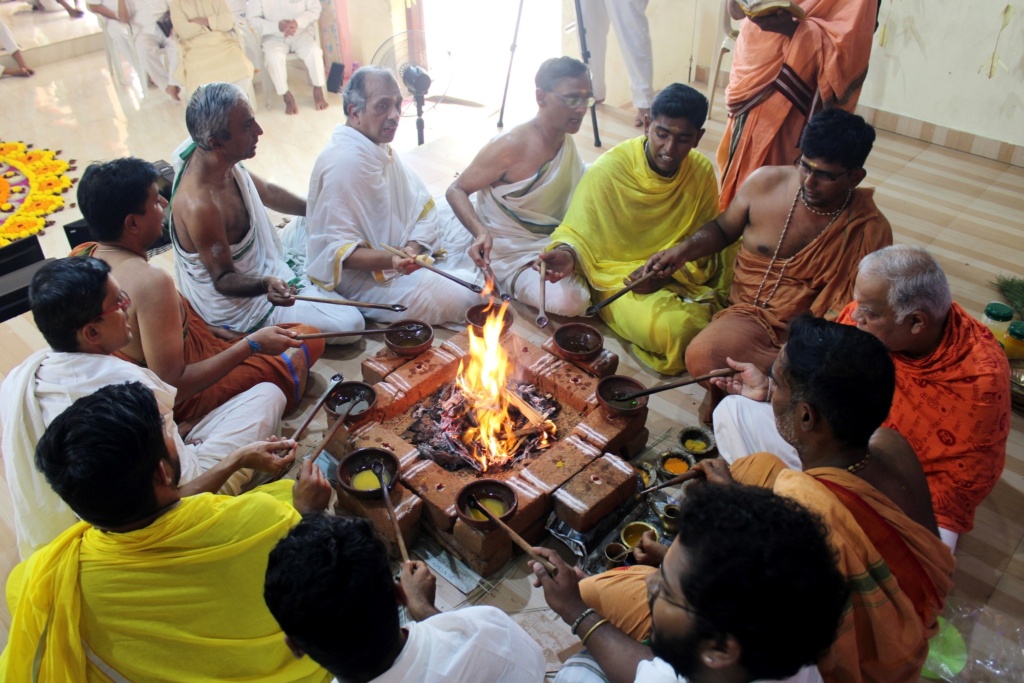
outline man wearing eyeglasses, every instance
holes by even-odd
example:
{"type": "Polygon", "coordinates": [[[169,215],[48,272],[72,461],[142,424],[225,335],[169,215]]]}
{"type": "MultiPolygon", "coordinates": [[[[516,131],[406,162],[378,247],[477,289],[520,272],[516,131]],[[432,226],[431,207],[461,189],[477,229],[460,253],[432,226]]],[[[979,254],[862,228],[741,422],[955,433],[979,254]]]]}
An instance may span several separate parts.
{"type": "MultiPolygon", "coordinates": [[[[584,172],[584,164],[577,151],[572,135],[578,132],[588,109],[594,102],[586,65],[572,57],[563,57],[546,60],[537,72],[535,80],[538,111],[535,118],[510,130],[485,145],[470,164],[449,187],[446,194],[447,203],[437,207],[441,223],[459,223],[475,237],[468,253],[478,267],[493,274],[498,289],[533,307],[539,307],[541,281],[524,273],[550,241],[550,235],[563,219],[576,186],[584,172]]],[[[590,303],[590,295],[585,282],[571,276],[546,287],[546,311],[573,318],[582,315],[590,303]]]]}
{"type": "MultiPolygon", "coordinates": [[[[858,188],[867,173],[863,167],[875,139],[874,129],[860,117],[837,109],[830,109],[811,117],[801,139],[801,154],[791,166],[764,167],[752,173],[728,208],[688,239],[651,257],[643,272],[665,274],[722,250],[743,239],[735,259],[735,272],[726,308],[692,341],[686,351],[686,368],[694,377],[728,366],[728,358],[751,362],[763,372],[767,371],[785,340],[788,321],[805,312],[834,321],[851,297],[857,268],[862,256],[892,244],[892,229],[873,201],[874,190],[858,188]]],[[[706,420],[724,395],[717,387],[705,384],[709,391],[702,417],[706,420]]]]}
{"type": "Polygon", "coordinates": [[[597,682],[678,683],[697,681],[716,683],[762,681],[783,679],[805,683],[821,680],[814,665],[833,642],[850,592],[839,572],[821,520],[799,504],[764,489],[741,486],[703,486],[692,488],[681,505],[678,534],[666,554],[663,546],[658,570],[646,567],[646,610],[650,624],[649,647],[620,630],[609,614],[588,607],[580,595],[578,570],[568,567],[556,552],[542,547],[533,550],[556,566],[557,573],[551,576],[539,563],[532,563],[536,585],[543,587],[546,602],[581,640],[588,651],[567,661],[555,680],[567,683],[597,682]],[[604,676],[595,674],[595,660],[604,676]]]}
{"type": "Polygon", "coordinates": [[[286,400],[278,386],[264,382],[229,400],[195,424],[182,429],[173,421],[176,390],[148,369],[113,356],[132,339],[128,310],[132,304],[104,261],[84,256],[56,260],[39,269],[33,278],[29,291],[34,321],[51,348],[36,352],[11,371],[0,388],[0,420],[3,426],[2,448],[6,475],[14,507],[18,548],[23,559],[78,521],[72,509],[60,499],[33,464],[34,451],[47,426],[77,400],[113,383],[140,382],[153,392],[181,460],[181,495],[211,492],[237,493],[254,469],[277,474],[289,466],[294,458],[291,440],[276,441],[274,435],[286,400]]]}

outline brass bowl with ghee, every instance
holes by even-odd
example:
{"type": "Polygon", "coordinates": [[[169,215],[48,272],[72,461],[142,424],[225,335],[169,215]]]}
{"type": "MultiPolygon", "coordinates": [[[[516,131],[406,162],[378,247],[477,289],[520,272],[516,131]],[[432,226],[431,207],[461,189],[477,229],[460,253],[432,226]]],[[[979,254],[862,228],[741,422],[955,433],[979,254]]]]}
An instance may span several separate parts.
{"type": "Polygon", "coordinates": [[[405,357],[413,357],[431,348],[434,338],[433,328],[428,324],[419,320],[408,319],[395,322],[388,327],[392,328],[411,327],[416,326],[416,329],[387,331],[384,336],[384,341],[387,348],[397,355],[405,357]]]}
{"type": "Polygon", "coordinates": [[[328,424],[332,426],[341,414],[346,414],[345,422],[346,426],[354,426],[370,417],[372,408],[376,405],[377,397],[376,392],[372,386],[366,383],[357,381],[345,381],[339,383],[332,388],[325,402],[324,406],[328,416],[328,424]]]}
{"type": "Polygon", "coordinates": [[[643,390],[647,388],[640,382],[632,378],[620,375],[611,375],[601,379],[597,384],[596,395],[599,403],[608,417],[629,417],[641,413],[647,405],[649,396],[644,396],[633,399],[623,400],[616,397],[621,394],[627,394],[643,390]]]}
{"type": "Polygon", "coordinates": [[[383,466],[382,475],[389,492],[393,489],[398,481],[400,465],[396,456],[389,450],[378,448],[363,448],[352,452],[337,465],[337,478],[339,486],[346,492],[360,499],[376,499],[381,497],[380,483],[372,468],[374,462],[381,462],[383,466]]]}
{"type": "Polygon", "coordinates": [[[479,479],[463,486],[456,495],[456,509],[458,517],[466,524],[473,528],[483,530],[491,530],[496,526],[480,511],[471,505],[469,501],[472,496],[497,518],[503,522],[508,523],[518,507],[518,497],[515,490],[505,482],[492,479],[479,479]]]}
{"type": "MultiPolygon", "coordinates": [[[[466,315],[466,321],[468,326],[472,329],[475,336],[479,337],[483,337],[483,327],[488,318],[492,316],[497,316],[500,309],[499,305],[492,302],[474,305],[468,309],[466,315]]],[[[506,307],[502,320],[502,326],[500,336],[504,336],[513,323],[514,317],[512,310],[506,307]]]]}
{"type": "Polygon", "coordinates": [[[594,327],[585,323],[571,322],[563,325],[555,331],[553,336],[555,345],[566,360],[578,362],[588,361],[596,357],[603,348],[604,339],[602,334],[594,327]]]}
{"type": "Polygon", "coordinates": [[[635,521],[626,525],[620,532],[620,539],[625,546],[631,549],[635,547],[640,541],[645,532],[649,531],[653,532],[656,540],[660,541],[660,534],[656,527],[648,523],[640,521],[635,521]]]}

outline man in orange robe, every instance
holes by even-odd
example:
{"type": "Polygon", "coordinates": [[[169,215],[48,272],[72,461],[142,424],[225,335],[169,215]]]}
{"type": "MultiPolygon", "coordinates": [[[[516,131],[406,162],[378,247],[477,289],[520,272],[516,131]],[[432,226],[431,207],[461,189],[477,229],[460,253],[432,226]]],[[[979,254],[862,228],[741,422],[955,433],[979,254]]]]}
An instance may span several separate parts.
{"type": "Polygon", "coordinates": [[[129,158],[91,165],[84,174],[78,189],[78,201],[90,230],[100,241],[79,245],[71,255],[91,255],[108,263],[120,284],[133,300],[130,324],[136,333],[129,344],[114,355],[147,368],[176,388],[175,417],[179,423],[194,423],[235,396],[265,381],[280,387],[286,399],[285,413],[297,406],[305,389],[309,369],[324,352],[324,340],[295,340],[297,334],[318,331],[306,325],[288,325],[263,328],[237,339],[225,332],[215,332],[176,289],[172,278],[165,270],[148,262],[145,250],[161,236],[165,201],[158,193],[153,165],[140,159],[129,158]]]}
{"type": "MultiPolygon", "coordinates": [[[[916,680],[928,652],[928,640],[936,631],[956,561],[939,537],[924,474],[906,440],[895,432],[879,428],[889,410],[896,384],[895,369],[883,344],[870,336],[821,319],[802,317],[793,322],[788,341],[774,364],[771,397],[766,377],[750,365],[735,380],[744,390],[731,400],[768,405],[787,443],[798,453],[801,470],[792,469],[771,453],[759,453],[736,460],[730,468],[724,459],[705,460],[697,465],[711,483],[727,485],[733,482],[764,487],[794,499],[822,517],[829,530],[829,540],[837,552],[840,571],[850,580],[852,599],[835,643],[817,667],[826,683],[916,680]]],[[[650,567],[636,567],[627,572],[610,572],[581,582],[584,600],[617,625],[622,621],[638,633],[636,615],[644,609],[641,592],[650,567]]],[[[643,551],[653,554],[656,565],[665,552],[654,553],[657,544],[644,544],[643,551]]]]}
{"type": "MultiPolygon", "coordinates": [[[[733,65],[726,93],[729,121],[718,150],[717,161],[721,177],[720,209],[727,208],[748,175],[760,167],[789,164],[798,153],[797,144],[804,126],[810,116],[821,109],[835,107],[848,111],[854,110],[867,71],[878,8],[877,0],[793,0],[806,16],[800,19],[783,10],[743,22],[733,53],[733,65]]],[[[737,3],[730,1],[730,11],[736,20],[745,17],[737,3]]]]}
{"type": "MultiPolygon", "coordinates": [[[[651,257],[645,271],[671,272],[689,262],[717,252],[743,238],[737,254],[727,309],[718,313],[707,327],[690,342],[685,355],[685,367],[694,377],[726,366],[726,358],[742,359],[767,372],[785,338],[787,323],[802,312],[834,320],[851,295],[857,265],[863,256],[892,243],[892,229],[873,201],[873,189],[857,188],[866,175],[863,166],[874,142],[874,129],[860,117],[840,110],[827,110],[812,117],[801,139],[802,154],[795,165],[762,168],[752,174],[728,208],[686,240],[651,257]]],[[[711,409],[724,395],[708,384],[711,409]]]]}

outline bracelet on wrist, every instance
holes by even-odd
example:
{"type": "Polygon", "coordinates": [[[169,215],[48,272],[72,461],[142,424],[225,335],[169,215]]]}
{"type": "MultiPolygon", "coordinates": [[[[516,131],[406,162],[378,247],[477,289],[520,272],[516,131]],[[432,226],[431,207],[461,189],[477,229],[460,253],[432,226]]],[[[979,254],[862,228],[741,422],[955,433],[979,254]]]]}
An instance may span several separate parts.
{"type": "Polygon", "coordinates": [[[580,615],[571,625],[570,630],[573,635],[577,635],[577,631],[579,626],[586,617],[596,612],[593,608],[586,608],[580,615]]]}
{"type": "Polygon", "coordinates": [[[605,618],[599,621],[592,627],[587,632],[581,639],[581,645],[585,646],[588,639],[597,629],[606,624],[609,623],[609,619],[605,618]]]}
{"type": "Polygon", "coordinates": [[[248,336],[244,337],[247,342],[250,349],[250,357],[262,351],[262,345],[248,336]]]}

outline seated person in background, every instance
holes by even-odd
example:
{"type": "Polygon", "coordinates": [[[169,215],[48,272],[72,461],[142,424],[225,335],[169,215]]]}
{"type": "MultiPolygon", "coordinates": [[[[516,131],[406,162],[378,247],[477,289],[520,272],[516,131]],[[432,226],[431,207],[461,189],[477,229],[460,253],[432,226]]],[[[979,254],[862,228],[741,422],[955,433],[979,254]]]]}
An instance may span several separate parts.
{"type": "MultiPolygon", "coordinates": [[[[102,18],[100,24],[122,59],[130,64],[133,69],[137,66],[133,46],[135,41],[131,19],[131,13],[126,0],[98,0],[94,2],[87,2],[86,6],[89,11],[102,18]]],[[[146,87],[145,74],[137,74],[143,88],[146,87]]]]}
{"type": "MultiPolygon", "coordinates": [[[[172,207],[171,234],[175,252],[175,268],[180,290],[206,322],[244,335],[269,324],[304,323],[324,331],[359,331],[366,327],[362,316],[354,307],[296,300],[293,296],[302,282],[288,266],[280,239],[264,206],[286,214],[302,216],[306,213],[306,200],[249,172],[239,163],[254,156],[261,129],[243,92],[231,83],[215,83],[199,88],[189,101],[185,121],[194,144],[179,156],[186,160],[177,177],[177,188],[172,207]]],[[[332,340],[343,344],[355,342],[359,337],[347,336],[332,340]]]]}
{"type": "MultiPolygon", "coordinates": [[[[446,191],[447,203],[438,207],[441,224],[459,221],[475,237],[468,254],[481,269],[491,268],[500,290],[533,307],[539,307],[540,282],[537,277],[519,277],[535,262],[537,253],[547,246],[551,232],[562,222],[576,186],[583,174],[584,166],[571,135],[577,132],[593,99],[586,65],[570,56],[545,60],[535,77],[538,112],[534,119],[518,126],[490,141],[446,191]]],[[[582,316],[591,300],[585,283],[575,275],[547,287],[546,307],[549,312],[569,317],[582,316]]]]}
{"type": "Polygon", "coordinates": [[[169,0],[173,28],[180,50],[175,79],[185,87],[186,97],[190,97],[201,85],[218,82],[234,83],[252,98],[253,65],[246,57],[234,30],[234,18],[226,0],[169,0]]]}
{"type": "MultiPolygon", "coordinates": [[[[1006,357],[988,330],[953,301],[949,285],[937,261],[922,248],[897,244],[866,256],[860,263],[852,301],[842,312],[838,322],[856,326],[874,335],[889,349],[896,373],[896,388],[891,409],[882,426],[897,432],[907,440],[923,466],[941,538],[953,550],[960,534],[972,530],[975,510],[998,482],[1004,465],[1009,431],[1010,401],[1009,376],[1006,357]]],[[[731,460],[759,451],[770,451],[792,466],[797,466],[797,453],[777,431],[770,411],[757,402],[731,397],[724,400],[715,414],[715,435],[722,456],[731,460]]],[[[729,393],[753,391],[743,383],[755,382],[745,370],[741,381],[720,382],[729,393]]],[[[730,361],[732,368],[746,367],[730,361]]]]}
{"type": "Polygon", "coordinates": [[[101,259],[111,266],[111,273],[132,298],[133,304],[128,310],[130,328],[135,332],[129,344],[114,354],[149,369],[177,390],[175,411],[178,422],[195,422],[227,400],[261,382],[275,383],[286,396],[285,414],[300,402],[311,366],[323,354],[324,340],[295,341],[296,334],[318,331],[305,325],[272,326],[259,329],[242,339],[207,324],[177,290],[171,274],[147,261],[147,249],[161,238],[165,201],[156,186],[157,172],[150,163],[133,157],[89,165],[78,185],[77,196],[80,209],[96,242],[86,242],[73,250],[72,255],[86,254],[101,259]]]}
{"type": "Polygon", "coordinates": [[[581,597],[578,574],[548,548],[533,549],[554,564],[558,573],[552,577],[536,562],[532,566],[549,606],[574,630],[607,678],[595,676],[592,664],[578,656],[566,662],[555,681],[595,681],[661,683],[693,681],[726,683],[795,677],[787,680],[819,681],[813,666],[833,642],[850,593],[826,539],[827,531],[818,517],[796,503],[757,487],[713,487],[708,485],[691,488],[680,506],[679,531],[659,568],[645,574],[632,597],[631,609],[645,611],[651,626],[649,648],[618,629],[614,614],[590,609],[581,597]],[[786,628],[779,628],[783,616],[786,628]]]}
{"type": "Polygon", "coordinates": [[[306,514],[321,512],[329,502],[331,487],[311,461],[304,463],[299,481],[280,481],[243,496],[202,495],[183,498],[178,487],[180,465],[178,453],[152,392],[138,382],[106,387],[77,401],[51,424],[39,444],[35,460],[49,483],[82,520],[16,568],[6,586],[12,617],[9,643],[0,658],[0,678],[6,681],[186,681],[246,681],[267,680],[324,683],[331,677],[311,661],[294,659],[283,644],[280,630],[260,598],[264,564],[272,546],[306,514]]]}
{"type": "Polygon", "coordinates": [[[118,0],[119,16],[123,5],[129,10],[136,50],[146,72],[153,83],[175,100],[180,100],[180,86],[175,77],[179,57],[177,47],[172,37],[164,34],[157,22],[169,11],[169,0],[118,0]]]}
{"type": "MultiPolygon", "coordinates": [[[[873,202],[874,189],[856,189],[867,173],[863,167],[875,139],[874,129],[859,116],[831,108],[810,118],[801,139],[801,155],[792,167],[764,167],[751,174],[727,209],[686,240],[652,256],[644,272],[670,273],[688,263],[722,251],[744,238],[735,258],[735,274],[726,307],[686,349],[686,367],[694,377],[726,366],[726,356],[750,362],[765,373],[785,340],[786,324],[802,312],[833,321],[851,296],[856,265],[863,256],[892,243],[892,228],[873,202]]],[[[712,410],[723,395],[717,388],[706,383],[712,410]]]]}
{"type": "Polygon", "coordinates": [[[21,49],[10,29],[5,22],[0,21],[0,48],[7,52],[16,61],[17,68],[3,67],[2,75],[8,76],[24,77],[28,77],[34,74],[34,70],[30,68],[21,53],[21,49]]]}
{"type": "Polygon", "coordinates": [[[434,605],[435,577],[421,561],[404,563],[398,582],[392,579],[387,551],[366,519],[316,515],[305,518],[273,549],[268,560],[263,598],[285,635],[285,639],[297,658],[307,655],[335,675],[338,682],[373,681],[377,683],[538,683],[545,678],[546,660],[538,644],[504,612],[492,606],[470,606],[442,614],[434,605]],[[399,622],[399,605],[406,605],[413,622],[401,629],[399,622]]]}
{"type": "MultiPolygon", "coordinates": [[[[791,469],[777,456],[765,451],[738,459],[729,467],[723,458],[698,463],[710,482],[727,483],[732,481],[771,488],[781,495],[794,498],[823,517],[830,530],[830,540],[839,553],[840,569],[850,578],[855,594],[837,643],[819,668],[825,681],[916,681],[950,587],[954,561],[949,549],[940,541],[924,472],[907,440],[895,431],[880,428],[890,411],[898,375],[884,345],[876,338],[852,327],[802,315],[791,323],[788,338],[772,367],[770,396],[767,378],[749,363],[731,381],[742,386],[743,397],[730,397],[729,401],[768,401],[778,432],[796,454],[800,469],[791,469]]],[[[739,429],[756,430],[761,427],[754,422],[737,425],[739,429]]]]}
{"type": "Polygon", "coordinates": [[[440,226],[433,199],[420,178],[405,166],[389,144],[393,140],[401,117],[402,95],[391,71],[381,67],[363,67],[353,74],[344,91],[345,125],[337,126],[329,142],[316,160],[309,184],[306,234],[294,230],[290,239],[305,243],[306,273],[321,289],[360,301],[409,306],[405,313],[366,309],[363,314],[369,319],[384,323],[411,317],[431,324],[464,323],[466,310],[481,301],[479,294],[420,267],[413,258],[447,250],[447,257],[434,265],[462,279],[481,285],[483,278],[467,254],[470,236],[459,224],[440,226]],[[403,251],[407,257],[396,256],[382,248],[385,244],[403,251]]]}
{"type": "Polygon", "coordinates": [[[183,495],[215,491],[236,492],[251,476],[250,471],[231,476],[244,467],[275,473],[287,468],[295,457],[287,452],[295,442],[273,438],[286,400],[278,387],[264,382],[232,398],[194,425],[176,425],[173,412],[176,390],[149,370],[111,355],[128,344],[133,335],[128,323],[130,300],[104,262],[89,257],[72,257],[46,264],[34,275],[29,293],[36,325],[52,348],[37,352],[11,371],[0,388],[0,420],[3,426],[2,447],[6,477],[11,490],[19,548],[23,559],[76,522],[75,513],[57,497],[33,463],[33,453],[47,426],[79,398],[92,394],[103,386],[120,382],[140,382],[154,394],[180,459],[183,495]]]}
{"type": "Polygon", "coordinates": [[[323,110],[328,107],[323,91],[326,81],[323,54],[315,34],[321,11],[321,0],[249,0],[247,15],[248,22],[262,37],[262,49],[266,68],[277,94],[284,98],[286,115],[297,114],[298,110],[293,96],[288,89],[286,61],[288,53],[293,53],[303,60],[313,85],[313,94],[316,110],[323,110]]]}
{"type": "Polygon", "coordinates": [[[58,11],[62,8],[67,11],[71,18],[81,18],[85,13],[78,9],[78,0],[75,0],[74,6],[70,5],[66,0],[28,0],[28,4],[36,11],[54,12],[58,11]]]}
{"type": "MultiPolygon", "coordinates": [[[[553,282],[577,273],[588,281],[596,304],[622,288],[627,277],[640,272],[651,255],[682,240],[714,217],[717,211],[716,179],[710,161],[695,149],[703,135],[708,105],[706,98],[691,87],[676,83],[664,88],[653,101],[652,116],[644,136],[621,143],[599,157],[580,181],[562,224],[551,234],[551,246],[539,257],[548,263],[548,279],[553,282]]],[[[600,311],[600,316],[616,333],[631,343],[639,359],[658,372],[675,375],[684,372],[684,352],[691,339],[708,324],[713,314],[723,305],[731,274],[731,251],[688,263],[685,272],[667,272],[665,276],[648,281],[600,311]]]]}

